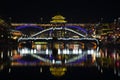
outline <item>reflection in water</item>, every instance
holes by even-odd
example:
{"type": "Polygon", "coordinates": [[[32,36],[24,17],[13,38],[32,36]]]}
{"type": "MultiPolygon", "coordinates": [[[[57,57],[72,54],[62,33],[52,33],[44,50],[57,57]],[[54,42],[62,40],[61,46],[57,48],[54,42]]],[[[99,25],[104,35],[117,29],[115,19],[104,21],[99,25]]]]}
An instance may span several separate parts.
{"type": "Polygon", "coordinates": [[[63,76],[67,70],[67,68],[65,67],[59,66],[61,67],[57,66],[51,66],[50,69],[51,74],[58,77],[63,76]]]}
{"type": "Polygon", "coordinates": [[[99,52],[101,55],[101,57],[104,57],[114,59],[120,59],[120,49],[119,48],[115,48],[114,46],[112,47],[102,47],[99,52]]]}
{"type": "MultiPolygon", "coordinates": [[[[74,48],[72,52],[71,51],[69,48],[68,52],[71,52],[71,54],[59,54],[58,57],[58,63],[59,65],[59,60],[64,57],[66,60],[65,64],[66,63],[67,63],[71,61],[72,62],[73,60],[75,64],[75,61],[77,64],[77,60],[80,59],[82,60],[82,58],[83,60],[85,55],[82,54],[92,54],[93,61],[94,59],[95,61],[96,57],[100,57],[102,58],[104,57],[114,59],[119,59],[120,57],[120,50],[116,48],[112,48],[104,47],[105,48],[100,48],[98,53],[96,50],[81,50],[79,54],[79,51],[76,51],[75,55],[74,52],[74,48]],[[96,55],[99,54],[99,56],[96,55]]],[[[1,50],[0,48],[0,61],[3,62],[1,61],[5,61],[9,59],[10,59],[14,61],[15,61],[16,58],[19,62],[18,58],[19,59],[23,58],[22,59],[27,61],[25,62],[30,61],[34,60],[32,61],[36,60],[31,58],[37,58],[36,62],[38,59],[40,63],[41,60],[42,61],[41,64],[45,59],[47,62],[51,61],[49,62],[53,62],[53,61],[52,57],[53,58],[51,54],[45,54],[39,53],[34,55],[33,53],[31,57],[30,54],[25,54],[24,56],[18,53],[18,52],[17,48],[13,48],[9,49],[2,48],[1,50]]],[[[63,52],[66,50],[67,53],[67,50],[65,49],[63,49],[63,52]]],[[[48,52],[52,52],[51,50],[49,51],[48,49],[48,52]]],[[[78,48],[77,50],[79,50],[78,48]]],[[[59,52],[59,49],[58,50],[59,52]]]]}
{"type": "MultiPolygon", "coordinates": [[[[53,62],[52,55],[46,54],[32,54],[32,57],[31,54],[28,54],[22,55],[18,53],[18,49],[16,48],[0,48],[0,70],[3,70],[6,64],[7,66],[9,63],[10,62],[11,64],[11,66],[42,66],[47,65],[52,66],[49,69],[52,75],[58,76],[63,75],[64,75],[67,70],[67,66],[69,65],[70,66],[87,66],[91,65],[92,62],[92,65],[95,65],[96,61],[100,66],[108,66],[109,62],[111,63],[110,64],[110,66],[113,67],[116,65],[118,66],[118,68],[115,67],[115,72],[116,74],[116,70],[119,69],[119,64],[120,63],[116,63],[116,64],[111,62],[109,61],[113,60],[111,61],[116,61],[120,59],[120,50],[117,48],[105,47],[99,48],[97,46],[97,49],[99,49],[98,52],[94,50],[88,50],[90,49],[82,50],[79,55],[79,53],[77,54],[59,54],[58,59],[56,62],[56,64],[57,66],[58,64],[60,67],[56,67],[54,66],[55,64],[54,65],[55,62],[53,62]],[[65,62],[65,66],[63,67],[61,66],[60,65],[61,65],[61,61],[60,61],[63,56],[67,61],[65,62]],[[95,56],[89,57],[91,56],[85,56],[81,55],[86,53],[91,54],[95,53],[93,54],[97,56],[95,56]],[[91,61],[91,57],[92,59],[93,60],[95,61],[93,62],[91,61]],[[99,63],[99,59],[101,59],[100,61],[100,65],[99,63]],[[68,62],[71,61],[68,65],[67,62],[68,62]],[[52,64],[49,63],[50,60],[52,64]],[[99,54],[99,56],[96,55],[99,54]],[[98,59],[98,63],[97,61],[98,59]],[[45,60],[47,61],[44,61],[45,60]],[[13,61],[11,62],[10,61],[13,61]]],[[[40,68],[39,72],[43,72],[43,70],[44,69],[40,68]]],[[[64,51],[66,49],[63,49],[63,53],[64,51]]],[[[99,69],[102,70],[103,72],[103,69],[99,69]]],[[[11,69],[8,70],[11,71],[11,69]]],[[[69,51],[70,53],[70,48],[69,51]]],[[[74,53],[74,50],[73,51],[74,53]]]]}
{"type": "Polygon", "coordinates": [[[54,41],[54,43],[53,43],[50,41],[23,41],[19,42],[18,51],[19,55],[25,58],[25,57],[29,55],[29,56],[33,56],[32,57],[37,59],[41,62],[47,64],[45,63],[50,64],[68,64],[72,65],[70,64],[76,65],[76,62],[79,66],[79,62],[80,63],[88,59],[92,61],[93,62],[95,61],[95,57],[98,56],[99,56],[98,49],[100,48],[97,48],[97,43],[95,41],[91,41],[87,40],[89,41],[54,41]]]}

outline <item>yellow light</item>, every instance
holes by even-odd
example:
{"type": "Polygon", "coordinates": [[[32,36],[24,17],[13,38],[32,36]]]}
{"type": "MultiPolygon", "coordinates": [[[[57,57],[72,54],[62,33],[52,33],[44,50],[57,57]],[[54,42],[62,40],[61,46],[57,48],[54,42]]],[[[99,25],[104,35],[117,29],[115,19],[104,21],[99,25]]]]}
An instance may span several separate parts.
{"type": "Polygon", "coordinates": [[[23,34],[20,32],[16,32],[18,31],[10,33],[13,35],[20,36],[23,34]]]}
{"type": "Polygon", "coordinates": [[[51,18],[53,19],[49,22],[54,23],[66,23],[67,22],[64,17],[60,15],[57,15],[51,18]]]}
{"type": "Polygon", "coordinates": [[[13,39],[17,39],[19,37],[16,36],[14,37],[13,38],[13,39]]]}
{"type": "Polygon", "coordinates": [[[59,77],[64,75],[67,70],[66,67],[50,67],[50,71],[52,75],[59,77]]]}

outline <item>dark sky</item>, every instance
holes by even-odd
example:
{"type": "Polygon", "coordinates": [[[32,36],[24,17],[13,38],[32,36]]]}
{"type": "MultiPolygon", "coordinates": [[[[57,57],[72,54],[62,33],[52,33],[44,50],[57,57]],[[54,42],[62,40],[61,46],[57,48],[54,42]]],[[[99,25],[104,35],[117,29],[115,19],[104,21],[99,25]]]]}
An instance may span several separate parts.
{"type": "Polygon", "coordinates": [[[0,3],[0,16],[11,17],[13,22],[39,22],[41,17],[42,17],[44,22],[49,22],[51,19],[51,17],[57,14],[60,14],[64,16],[68,22],[90,22],[99,21],[101,17],[102,19],[103,17],[103,21],[113,21],[115,17],[116,18],[120,17],[120,6],[118,1],[116,0],[22,0],[4,0],[4,1],[0,3]]]}

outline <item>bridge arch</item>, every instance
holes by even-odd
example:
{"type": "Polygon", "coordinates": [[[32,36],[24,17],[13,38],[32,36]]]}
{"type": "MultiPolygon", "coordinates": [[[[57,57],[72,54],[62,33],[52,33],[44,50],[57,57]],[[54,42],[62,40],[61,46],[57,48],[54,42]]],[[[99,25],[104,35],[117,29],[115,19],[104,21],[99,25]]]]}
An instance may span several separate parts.
{"type": "Polygon", "coordinates": [[[81,32],[86,35],[88,34],[86,29],[82,28],[79,26],[64,26],[71,29],[72,29],[81,33],[81,32]]]}
{"type": "MultiPolygon", "coordinates": [[[[58,31],[59,34],[60,30],[63,31],[65,31],[66,34],[66,31],[70,33],[71,32],[73,34],[77,34],[74,36],[80,36],[78,37],[82,36],[80,37],[86,37],[87,35],[88,34],[84,31],[85,34],[83,34],[68,27],[69,28],[65,27],[59,27],[55,28],[51,27],[53,28],[49,28],[41,31],[31,36],[31,37],[35,37],[42,34],[42,33],[47,32],[48,32],[49,36],[46,37],[51,37],[50,34],[53,34],[53,31],[58,31]]],[[[66,37],[65,35],[64,37],[66,37]]],[[[61,33],[62,35],[62,32],[61,33]]]]}
{"type": "Polygon", "coordinates": [[[42,30],[43,30],[43,28],[39,26],[26,25],[22,25],[24,26],[17,26],[16,29],[17,30],[22,32],[23,34],[30,35],[32,31],[32,35],[34,32],[34,34],[42,30]]]}
{"type": "Polygon", "coordinates": [[[98,46],[93,44],[95,43],[88,42],[90,41],[97,42],[97,44],[99,44],[98,40],[93,38],[88,38],[87,35],[84,35],[70,28],[64,27],[55,27],[57,28],[50,27],[52,28],[45,29],[28,37],[22,38],[22,37],[18,39],[19,42],[24,44],[25,46],[26,47],[21,48],[22,44],[18,50],[21,54],[22,55],[26,54],[30,55],[35,58],[39,60],[44,62],[53,63],[53,59],[49,58],[44,58],[46,57],[41,56],[41,54],[47,55],[49,54],[50,56],[53,52],[52,51],[52,47],[50,46],[60,46],[56,49],[58,50],[58,54],[73,55],[74,55],[71,59],[71,57],[65,61],[66,64],[73,63],[77,63],[75,62],[85,60],[87,55],[93,55],[93,54],[97,55],[93,52],[97,52],[95,47],[94,50],[93,48],[92,50],[93,46],[98,46]],[[49,35],[53,33],[55,31],[61,31],[61,30],[70,32],[77,35],[78,36],[80,36],[80,38],[74,39],[74,37],[71,37],[72,33],[69,38],[68,36],[66,39],[66,37],[62,38],[58,37],[58,38],[55,42],[53,38],[50,38],[53,36],[50,36],[43,35],[46,31],[47,33],[47,35],[49,35]],[[90,46],[89,50],[87,51],[84,50],[88,49],[88,46],[90,46]],[[29,47],[27,46],[32,45],[29,47]],[[27,45],[25,45],[26,43],[27,45]],[[65,45],[66,44],[68,45],[65,45]],[[43,46],[45,47],[42,47],[43,46]]]}

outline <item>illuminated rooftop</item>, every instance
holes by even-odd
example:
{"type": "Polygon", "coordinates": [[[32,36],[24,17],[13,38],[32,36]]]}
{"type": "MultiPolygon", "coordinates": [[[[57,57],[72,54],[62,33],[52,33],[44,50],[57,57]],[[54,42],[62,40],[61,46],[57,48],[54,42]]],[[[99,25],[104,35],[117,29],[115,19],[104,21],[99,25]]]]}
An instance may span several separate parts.
{"type": "Polygon", "coordinates": [[[51,18],[53,19],[49,22],[52,23],[65,23],[68,22],[64,19],[66,18],[61,15],[57,15],[51,18]]]}

